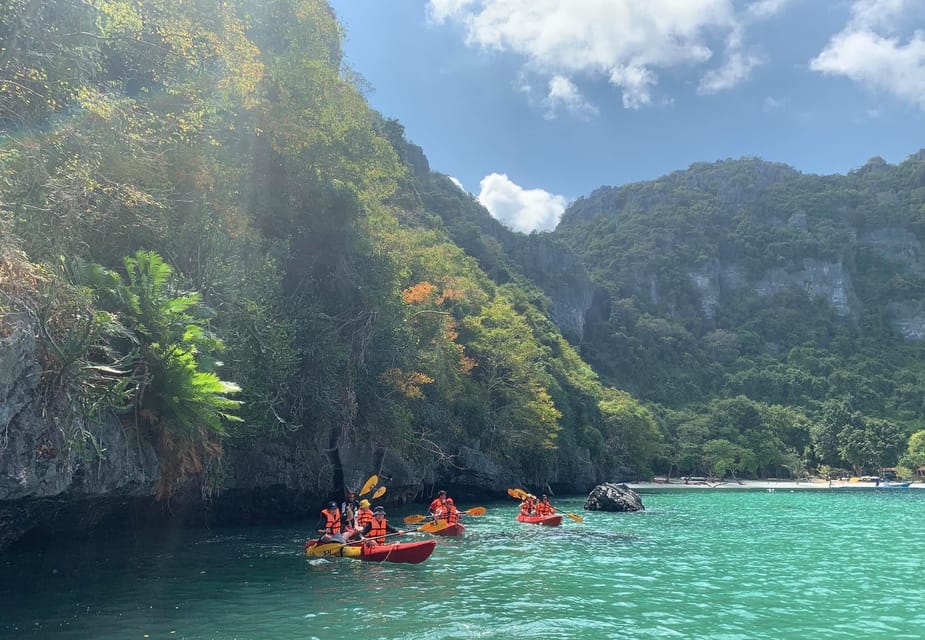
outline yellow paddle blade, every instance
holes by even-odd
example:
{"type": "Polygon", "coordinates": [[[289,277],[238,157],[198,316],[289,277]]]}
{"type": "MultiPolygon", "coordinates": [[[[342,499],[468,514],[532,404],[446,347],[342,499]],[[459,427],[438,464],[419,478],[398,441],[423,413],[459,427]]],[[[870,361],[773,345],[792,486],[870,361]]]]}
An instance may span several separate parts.
{"type": "Polygon", "coordinates": [[[584,521],[582,517],[576,514],[572,513],[566,513],[567,517],[568,517],[574,521],[578,522],[580,523],[584,521]]]}
{"type": "Polygon", "coordinates": [[[517,488],[510,488],[506,491],[510,496],[516,499],[522,500],[526,498],[529,494],[525,491],[521,489],[517,488]]]}
{"type": "Polygon", "coordinates": [[[432,533],[443,530],[449,526],[445,520],[436,520],[436,521],[427,523],[418,528],[419,531],[423,531],[428,533],[432,533]]]}
{"type": "Polygon", "coordinates": [[[415,524],[424,520],[426,516],[418,514],[414,515],[410,515],[403,518],[403,521],[407,524],[415,524]]]}
{"type": "Polygon", "coordinates": [[[464,513],[475,516],[479,516],[484,515],[487,511],[485,507],[478,506],[480,507],[475,507],[465,510],[464,513]]]}
{"type": "Polygon", "coordinates": [[[387,487],[383,486],[376,489],[376,490],[373,494],[372,498],[377,499],[383,496],[386,492],[386,488],[387,487]]]}
{"type": "Polygon", "coordinates": [[[361,496],[369,493],[378,482],[378,475],[374,474],[365,482],[359,494],[361,496]]]}

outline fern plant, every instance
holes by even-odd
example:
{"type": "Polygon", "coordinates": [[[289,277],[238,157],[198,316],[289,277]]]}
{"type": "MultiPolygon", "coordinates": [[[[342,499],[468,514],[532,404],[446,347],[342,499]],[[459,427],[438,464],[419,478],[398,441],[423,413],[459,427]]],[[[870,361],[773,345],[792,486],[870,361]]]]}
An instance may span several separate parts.
{"type": "MultiPolygon", "coordinates": [[[[126,271],[125,278],[97,264],[74,262],[69,269],[71,278],[93,291],[97,304],[112,309],[125,328],[124,355],[118,362],[131,373],[124,381],[130,381],[137,425],[145,431],[158,450],[162,473],[157,488],[159,497],[166,497],[193,475],[201,473],[208,459],[222,455],[221,438],[226,432],[226,424],[242,421],[235,413],[242,403],[229,397],[241,390],[236,384],[222,380],[215,371],[222,364],[215,357],[224,347],[223,342],[208,329],[208,322],[213,313],[203,305],[199,293],[179,291],[173,269],[155,252],[140,251],[124,260],[126,271]]],[[[118,342],[107,343],[109,351],[118,352],[118,342]]],[[[113,403],[114,410],[128,408],[113,403]]]]}

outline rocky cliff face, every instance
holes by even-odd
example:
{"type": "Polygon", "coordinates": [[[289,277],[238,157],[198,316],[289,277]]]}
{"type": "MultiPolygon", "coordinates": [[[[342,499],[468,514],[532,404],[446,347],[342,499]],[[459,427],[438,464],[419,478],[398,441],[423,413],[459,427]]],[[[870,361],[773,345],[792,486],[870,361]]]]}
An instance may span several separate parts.
{"type": "Polygon", "coordinates": [[[846,318],[856,318],[859,308],[859,303],[854,293],[851,279],[842,262],[827,262],[806,258],[795,268],[776,268],[766,271],[758,280],[751,282],[745,277],[743,269],[735,263],[726,264],[715,258],[698,269],[688,272],[691,282],[700,295],[700,305],[705,321],[712,320],[725,295],[746,288],[761,297],[768,297],[776,293],[792,290],[802,290],[812,297],[824,299],[835,311],[838,316],[846,318]]]}
{"type": "Polygon", "coordinates": [[[567,338],[577,343],[583,336],[586,315],[592,304],[596,288],[580,259],[567,248],[543,235],[532,235],[517,242],[511,242],[507,249],[517,261],[526,276],[536,283],[550,299],[552,303],[550,314],[551,318],[567,338]]]}
{"type": "MultiPolygon", "coordinates": [[[[113,416],[99,416],[93,422],[71,411],[66,396],[50,399],[42,385],[42,372],[38,362],[35,325],[23,314],[8,314],[2,318],[0,341],[0,547],[34,528],[56,523],[62,526],[61,510],[68,504],[94,502],[92,508],[82,509],[82,519],[96,520],[104,516],[120,499],[150,495],[158,477],[158,464],[152,448],[123,426],[113,416]]],[[[81,526],[70,511],[74,526],[81,526]]]]}
{"type": "Polygon", "coordinates": [[[434,461],[413,462],[364,443],[341,441],[331,451],[296,434],[286,438],[228,445],[215,478],[194,480],[171,498],[169,511],[152,498],[160,474],[156,450],[131,426],[124,425],[113,415],[81,416],[70,408],[66,394],[53,401],[44,385],[35,323],[25,314],[0,315],[0,549],[32,531],[68,534],[92,529],[110,515],[123,520],[129,512],[141,521],[154,523],[172,519],[214,523],[247,523],[314,517],[325,500],[339,497],[344,488],[358,489],[372,473],[379,474],[388,490],[385,502],[407,502],[439,485],[454,489],[455,495],[475,497],[502,492],[525,478],[517,470],[500,467],[475,447],[457,446],[454,466],[459,472],[438,479],[434,474],[434,461]]]}
{"type": "MultiPolygon", "coordinates": [[[[604,287],[625,297],[634,296],[654,313],[674,314],[680,307],[689,316],[691,302],[697,305],[707,330],[731,294],[748,292],[765,299],[782,292],[801,291],[830,305],[837,317],[853,325],[868,311],[884,311],[889,324],[908,341],[921,341],[925,332],[925,292],[920,290],[925,268],[920,216],[921,187],[925,185],[925,166],[921,152],[897,167],[876,158],[849,176],[805,176],[786,166],[749,159],[695,165],[655,181],[615,188],[604,187],[570,205],[553,237],[571,245],[604,287]],[[666,272],[666,262],[683,269],[666,272]],[[608,236],[615,255],[607,256],[608,236]],[[584,252],[592,237],[595,249],[584,252]],[[877,269],[875,277],[868,277],[867,269],[877,269]],[[613,261],[613,269],[599,266],[613,261]],[[889,283],[890,299],[883,299],[889,283]]],[[[569,305],[575,297],[573,291],[547,289],[556,307],[569,305]]],[[[581,324],[569,319],[569,327],[581,324]]]]}

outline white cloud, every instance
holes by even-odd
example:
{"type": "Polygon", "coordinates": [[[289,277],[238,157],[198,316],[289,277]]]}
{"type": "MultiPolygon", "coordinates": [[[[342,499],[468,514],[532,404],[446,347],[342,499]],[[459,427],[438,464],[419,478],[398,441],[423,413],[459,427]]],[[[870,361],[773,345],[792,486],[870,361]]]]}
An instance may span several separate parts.
{"type": "Polygon", "coordinates": [[[460,180],[452,176],[447,176],[448,179],[462,191],[466,194],[467,192],[460,180]]]}
{"type": "Polygon", "coordinates": [[[561,108],[572,114],[585,118],[591,115],[595,115],[599,112],[596,107],[585,100],[573,82],[561,75],[555,75],[549,81],[549,92],[543,103],[547,110],[546,117],[551,120],[561,108]]]}
{"type": "Polygon", "coordinates": [[[921,25],[925,14],[925,4],[918,0],[857,0],[852,7],[852,19],[841,32],[834,35],[820,54],[810,62],[810,69],[821,73],[844,76],[875,92],[884,92],[925,111],[925,32],[917,29],[903,41],[903,32],[912,31],[907,25],[921,25]]]}
{"type": "Polygon", "coordinates": [[[737,52],[730,55],[723,66],[705,73],[698,87],[698,91],[701,95],[717,93],[721,91],[730,89],[749,77],[752,70],[762,62],[761,57],[737,52]]]}
{"type": "Polygon", "coordinates": [[[769,18],[781,12],[792,0],[758,0],[747,7],[746,12],[750,18],[759,20],[769,18]]]}
{"type": "Polygon", "coordinates": [[[430,0],[428,6],[430,18],[436,22],[441,23],[449,19],[457,16],[467,9],[476,0],[430,0]]]}
{"type": "MultiPolygon", "coordinates": [[[[529,73],[575,86],[576,79],[607,80],[621,91],[624,108],[636,109],[654,103],[653,96],[660,72],[704,64],[714,58],[716,49],[724,50],[726,62],[704,79],[704,85],[717,92],[744,80],[759,61],[758,57],[742,53],[745,26],[773,15],[794,0],[757,0],[737,9],[735,0],[429,0],[430,15],[438,23],[452,21],[463,26],[468,44],[488,50],[515,54],[524,59],[524,67],[529,73]]],[[[590,105],[581,97],[580,109],[568,111],[583,116],[591,114],[590,105]]],[[[551,93],[543,103],[548,111],[550,99],[565,102],[551,93]]]]}
{"type": "Polygon", "coordinates": [[[655,76],[650,70],[644,67],[632,65],[612,69],[609,82],[624,89],[622,99],[624,107],[628,109],[637,109],[651,103],[650,87],[657,83],[655,76]]]}
{"type": "Polygon", "coordinates": [[[764,111],[768,112],[776,110],[782,108],[784,105],[784,100],[775,98],[772,96],[765,97],[763,105],[764,111]]]}
{"type": "Polygon", "coordinates": [[[904,24],[910,24],[908,20],[925,15],[920,0],[856,0],[852,6],[852,18],[847,29],[852,30],[870,30],[891,32],[902,28],[904,24]]]}
{"type": "Polygon", "coordinates": [[[489,211],[492,216],[513,230],[527,233],[534,230],[543,231],[554,229],[566,207],[567,201],[564,196],[552,194],[542,189],[525,189],[511,181],[506,174],[493,173],[482,179],[480,183],[481,190],[478,199],[489,211]]]}

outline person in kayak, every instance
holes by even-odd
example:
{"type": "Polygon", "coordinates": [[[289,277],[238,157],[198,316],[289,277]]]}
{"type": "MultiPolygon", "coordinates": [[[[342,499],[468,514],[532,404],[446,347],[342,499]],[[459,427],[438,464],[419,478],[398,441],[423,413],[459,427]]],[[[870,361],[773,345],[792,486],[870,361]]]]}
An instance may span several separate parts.
{"type": "Polygon", "coordinates": [[[436,512],[443,507],[447,499],[447,495],[445,490],[439,490],[436,498],[431,502],[429,507],[429,511],[432,516],[436,517],[436,512]]]}
{"type": "Polygon", "coordinates": [[[326,542],[334,540],[334,537],[341,538],[342,526],[341,514],[336,502],[330,501],[326,508],[321,510],[321,516],[315,528],[320,535],[319,542],[326,542]]]}
{"type": "Polygon", "coordinates": [[[435,520],[445,520],[448,525],[456,524],[459,520],[459,512],[454,503],[453,498],[447,498],[442,507],[438,507],[438,509],[434,515],[435,520]]]}
{"type": "Polygon", "coordinates": [[[356,528],[356,524],[355,520],[357,511],[360,507],[359,502],[357,501],[355,492],[348,489],[345,494],[345,499],[340,506],[342,523],[344,529],[352,528],[356,528]]]}
{"type": "Polygon", "coordinates": [[[356,526],[345,536],[347,540],[360,538],[362,529],[370,522],[372,521],[374,517],[369,500],[364,499],[359,502],[359,508],[356,513],[356,526]]]}
{"type": "Polygon", "coordinates": [[[556,511],[554,507],[550,504],[548,496],[544,494],[541,497],[539,502],[537,503],[535,511],[537,516],[548,516],[553,515],[556,511]]]}
{"type": "Polygon", "coordinates": [[[387,520],[385,511],[383,507],[376,507],[373,513],[373,519],[360,530],[361,539],[365,539],[367,545],[372,546],[379,544],[384,544],[384,538],[387,533],[401,535],[403,532],[389,525],[387,520]]]}
{"type": "Polygon", "coordinates": [[[532,494],[528,494],[520,505],[521,513],[526,516],[531,516],[535,515],[536,501],[536,496],[532,494]]]}

